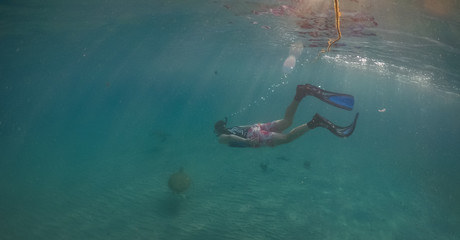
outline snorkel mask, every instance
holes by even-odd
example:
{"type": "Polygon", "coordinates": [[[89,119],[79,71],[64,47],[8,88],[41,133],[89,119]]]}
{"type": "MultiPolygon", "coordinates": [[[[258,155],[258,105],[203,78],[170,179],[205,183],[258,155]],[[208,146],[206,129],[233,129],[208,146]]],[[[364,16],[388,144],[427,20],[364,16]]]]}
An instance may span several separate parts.
{"type": "Polygon", "coordinates": [[[225,120],[221,120],[215,123],[214,128],[214,134],[215,132],[216,136],[221,136],[219,135],[224,134],[228,133],[226,126],[228,120],[226,116],[224,119],[225,120]]]}

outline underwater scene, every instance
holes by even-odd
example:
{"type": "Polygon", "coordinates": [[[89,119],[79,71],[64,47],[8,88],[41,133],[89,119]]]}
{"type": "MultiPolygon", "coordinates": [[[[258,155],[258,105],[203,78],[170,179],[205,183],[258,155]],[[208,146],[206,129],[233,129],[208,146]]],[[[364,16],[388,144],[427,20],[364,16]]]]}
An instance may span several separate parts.
{"type": "Polygon", "coordinates": [[[0,239],[162,239],[181,240],[227,239],[248,240],[283,239],[460,239],[460,2],[456,0],[145,0],[68,0],[2,0],[0,4],[0,239]],[[263,126],[281,122],[284,128],[262,130],[263,126]],[[253,129],[241,126],[260,126],[260,136],[252,139],[253,129]],[[242,132],[231,132],[234,125],[242,132]]]}

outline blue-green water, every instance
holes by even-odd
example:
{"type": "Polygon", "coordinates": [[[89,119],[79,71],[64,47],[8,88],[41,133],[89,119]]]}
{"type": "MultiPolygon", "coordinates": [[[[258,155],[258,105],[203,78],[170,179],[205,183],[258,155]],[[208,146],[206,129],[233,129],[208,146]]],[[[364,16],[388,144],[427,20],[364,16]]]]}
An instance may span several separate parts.
{"type": "Polygon", "coordinates": [[[458,1],[339,1],[342,12],[342,39],[327,53],[319,53],[335,35],[332,1],[32,1],[1,1],[0,9],[0,239],[458,239],[460,235],[460,148],[460,85],[459,56],[460,18],[458,1]],[[218,144],[213,133],[213,123],[228,115],[230,125],[243,125],[280,119],[294,95],[296,85],[308,82],[335,91],[354,94],[356,103],[352,112],[336,109],[312,97],[302,100],[293,126],[307,122],[317,112],[340,125],[348,125],[356,112],[361,112],[357,127],[351,138],[339,139],[323,129],[315,129],[290,144],[274,148],[234,149],[218,144]],[[182,166],[194,182],[184,195],[173,194],[167,187],[168,177],[182,166]],[[293,43],[305,46],[292,71],[283,67],[293,43]],[[262,170],[260,163],[269,165],[267,171],[262,170]]]}

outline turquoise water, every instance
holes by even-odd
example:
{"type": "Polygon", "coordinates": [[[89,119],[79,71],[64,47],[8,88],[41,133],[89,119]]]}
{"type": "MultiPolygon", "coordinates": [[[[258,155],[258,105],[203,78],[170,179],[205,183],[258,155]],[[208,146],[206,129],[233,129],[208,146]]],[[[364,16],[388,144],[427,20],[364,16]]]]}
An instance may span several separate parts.
{"type": "Polygon", "coordinates": [[[456,239],[460,238],[459,141],[460,101],[459,38],[460,21],[458,1],[339,1],[342,12],[342,39],[325,54],[328,38],[335,38],[333,1],[100,1],[1,1],[0,9],[0,239],[456,239]],[[296,115],[294,126],[307,122],[317,112],[340,125],[348,125],[357,111],[361,114],[352,137],[340,139],[323,129],[315,129],[290,144],[274,148],[234,149],[218,144],[213,133],[214,122],[228,116],[230,125],[243,125],[280,119],[294,95],[296,85],[308,82],[335,91],[355,95],[355,109],[350,112],[331,107],[311,96],[303,100],[296,115]],[[192,187],[182,195],[172,193],[167,187],[168,177],[182,166],[193,181],[192,187]],[[296,58],[292,70],[284,64],[290,54],[296,58]],[[292,46],[300,43],[304,51],[294,51],[292,46]],[[269,166],[264,172],[260,164],[269,166]]]}

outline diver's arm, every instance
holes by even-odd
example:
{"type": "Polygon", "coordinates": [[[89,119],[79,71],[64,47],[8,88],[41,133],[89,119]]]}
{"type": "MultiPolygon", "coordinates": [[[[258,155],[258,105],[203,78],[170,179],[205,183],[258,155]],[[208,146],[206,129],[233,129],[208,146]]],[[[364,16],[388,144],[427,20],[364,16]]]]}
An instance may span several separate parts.
{"type": "Polygon", "coordinates": [[[240,137],[235,135],[227,134],[222,134],[221,136],[220,134],[218,141],[222,144],[227,144],[231,147],[251,147],[253,144],[253,140],[240,137]]]}
{"type": "Polygon", "coordinates": [[[240,125],[237,127],[244,128],[249,128],[255,125],[240,125]]]}

